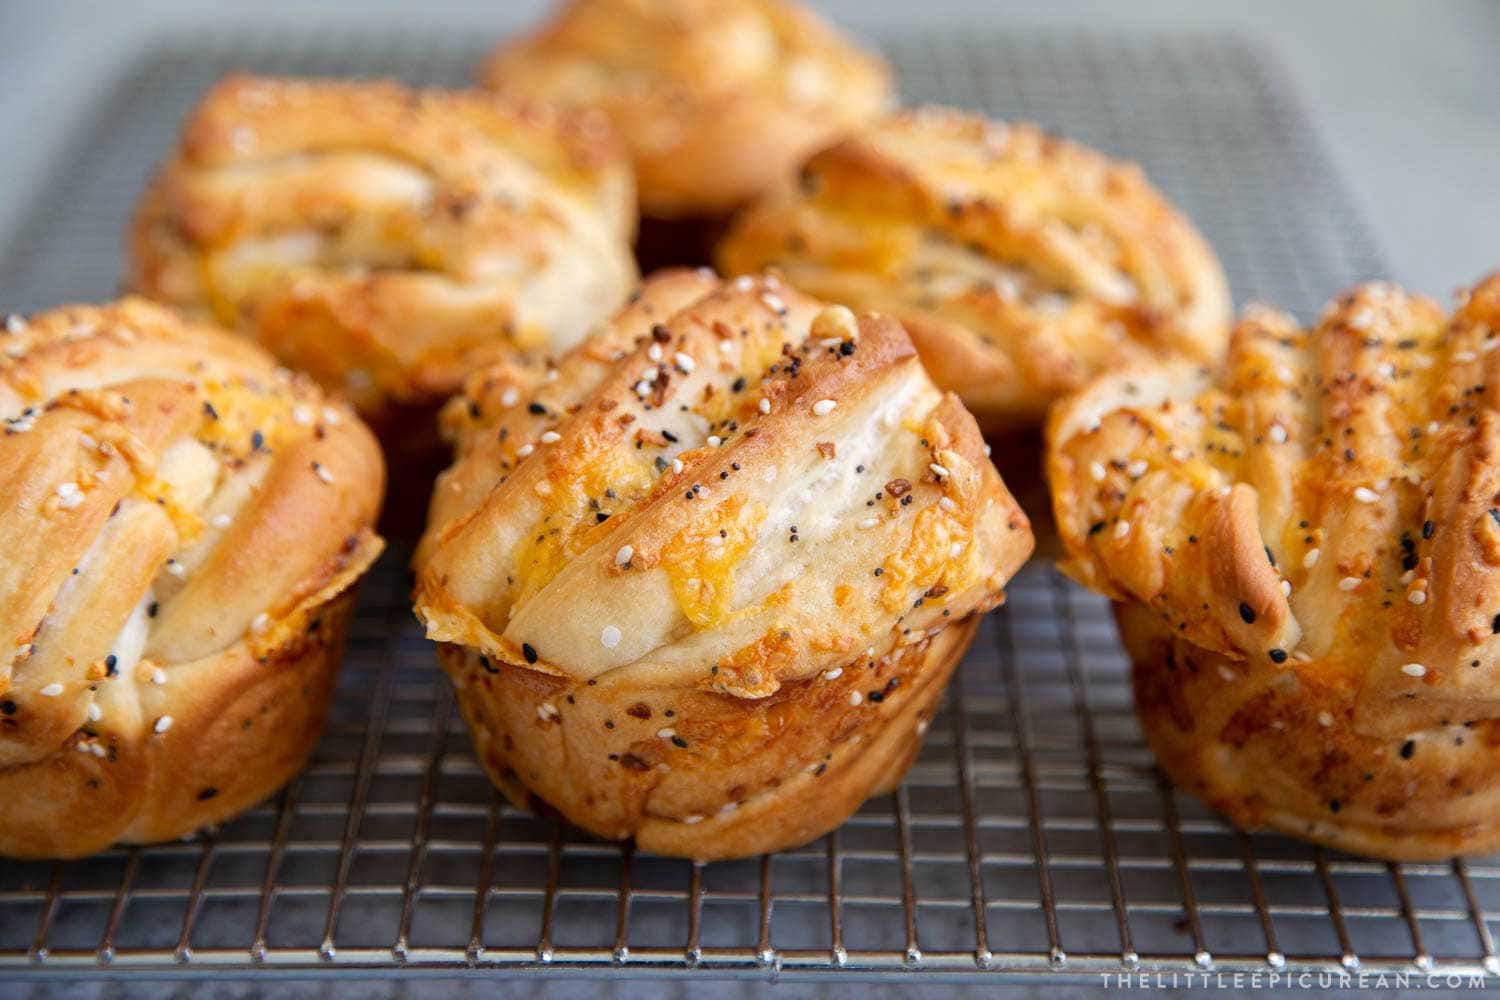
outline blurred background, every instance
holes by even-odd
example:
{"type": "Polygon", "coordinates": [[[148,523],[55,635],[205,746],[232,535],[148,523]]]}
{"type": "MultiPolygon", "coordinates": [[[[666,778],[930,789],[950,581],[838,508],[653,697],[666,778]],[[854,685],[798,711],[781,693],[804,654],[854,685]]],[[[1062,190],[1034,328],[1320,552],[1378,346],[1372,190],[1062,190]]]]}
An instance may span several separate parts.
{"type": "MultiPolygon", "coordinates": [[[[951,23],[999,28],[1076,28],[1109,34],[1231,30],[1270,45],[1299,96],[1398,281],[1445,300],[1452,289],[1500,265],[1500,1],[1444,0],[1440,2],[1260,0],[1208,4],[1187,0],[1123,3],[1106,0],[922,0],[816,0],[811,5],[856,33],[887,34],[907,26],[951,23]]],[[[545,0],[367,0],[313,4],[294,0],[147,0],[102,4],[85,0],[6,0],[0,4],[0,38],[5,40],[5,91],[0,100],[0,133],[8,137],[0,166],[0,237],[9,237],[44,188],[72,134],[155,38],[187,32],[298,26],[322,30],[401,29],[460,33],[495,39],[535,19],[547,6],[545,0]]]]}

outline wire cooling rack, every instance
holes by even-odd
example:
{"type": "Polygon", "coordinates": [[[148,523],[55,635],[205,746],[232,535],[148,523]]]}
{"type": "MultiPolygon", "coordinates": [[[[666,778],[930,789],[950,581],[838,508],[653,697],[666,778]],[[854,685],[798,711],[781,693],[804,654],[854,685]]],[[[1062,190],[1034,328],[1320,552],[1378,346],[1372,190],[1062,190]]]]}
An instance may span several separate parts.
{"type": "MultiPolygon", "coordinates": [[[[1327,852],[1272,835],[1242,835],[1158,777],[1131,713],[1125,663],[1104,604],[1037,563],[1012,582],[1008,606],[987,619],[901,791],[866,804],[842,829],[802,849],[753,860],[702,865],[634,853],[508,806],[489,787],[406,599],[404,553],[394,552],[366,580],[331,721],[311,767],[280,796],[211,834],[177,844],[117,850],[73,864],[0,862],[0,977],[50,977],[141,970],[159,975],[352,971],[410,975],[485,970],[905,978],[1090,977],[1102,972],[1418,972],[1500,975],[1490,924],[1500,912],[1500,860],[1394,866],[1327,852]]],[[[1259,48],[1225,37],[1113,37],[983,31],[908,34],[883,40],[909,99],[942,101],[1028,119],[1139,162],[1200,225],[1223,257],[1240,302],[1265,297],[1308,317],[1336,290],[1382,273],[1381,262],[1302,114],[1259,48]]],[[[118,283],[120,235],[131,203],[198,91],[226,70],[393,76],[424,83],[464,83],[484,41],[439,35],[268,34],[164,42],[113,88],[0,258],[0,310],[110,296],[118,283]]]]}

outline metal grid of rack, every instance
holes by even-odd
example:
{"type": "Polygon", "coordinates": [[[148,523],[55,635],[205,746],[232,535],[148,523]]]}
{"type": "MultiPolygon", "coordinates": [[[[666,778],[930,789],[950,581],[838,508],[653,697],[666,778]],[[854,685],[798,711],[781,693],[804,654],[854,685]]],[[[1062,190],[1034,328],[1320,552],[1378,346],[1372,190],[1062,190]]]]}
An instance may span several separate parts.
{"type": "MultiPolygon", "coordinates": [[[[1008,605],[987,619],[901,791],[866,804],[842,829],[803,849],[753,860],[700,864],[636,853],[513,808],[495,795],[475,761],[448,690],[410,613],[399,551],[386,557],[364,585],[332,720],[311,767],[281,795],[221,829],[182,843],[113,851],[69,864],[0,862],[0,977],[90,975],[148,969],[154,976],[359,970],[397,975],[489,969],[711,974],[952,977],[994,982],[1008,976],[1078,977],[1118,971],[1423,971],[1500,975],[1491,925],[1500,913],[1500,861],[1391,865],[1338,855],[1271,835],[1243,835],[1159,778],[1132,717],[1125,664],[1105,605],[1038,562],[1013,581],[1008,605]]],[[[909,99],[941,101],[1027,119],[1137,161],[1200,225],[1223,257],[1240,302],[1265,297],[1307,317],[1336,289],[1381,273],[1381,262],[1303,116],[1259,48],[1234,38],[938,31],[883,39],[909,99]]],[[[163,42],[111,91],[0,261],[0,307],[22,310],[112,294],[118,280],[120,235],[131,203],[200,88],[227,69],[400,77],[417,82],[462,83],[484,49],[481,40],[434,35],[285,35],[163,42]]]]}

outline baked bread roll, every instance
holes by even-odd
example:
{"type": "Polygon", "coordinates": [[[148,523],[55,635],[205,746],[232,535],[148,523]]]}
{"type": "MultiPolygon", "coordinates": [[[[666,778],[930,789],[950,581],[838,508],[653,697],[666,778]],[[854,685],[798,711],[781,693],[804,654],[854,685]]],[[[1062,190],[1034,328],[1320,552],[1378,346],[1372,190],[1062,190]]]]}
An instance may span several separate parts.
{"type": "Polygon", "coordinates": [[[1499,274],[1480,283],[1449,318],[1431,301],[1377,283],[1340,297],[1310,331],[1268,308],[1250,310],[1235,330],[1225,371],[1213,375],[1183,364],[1111,374],[1055,407],[1048,424],[1048,469],[1070,576],[1115,600],[1119,625],[1133,661],[1137,713],[1161,765],[1176,781],[1244,827],[1267,827],[1354,852],[1392,859],[1433,859],[1500,849],[1500,462],[1500,418],[1494,401],[1500,368],[1499,274]]]}
{"type": "Polygon", "coordinates": [[[716,253],[725,274],[750,273],[775,264],[792,284],[823,298],[888,313],[902,321],[938,384],[959,394],[989,432],[1038,425],[1051,401],[1112,367],[1175,354],[1206,362],[1221,357],[1227,337],[1230,303],[1222,269],[1209,246],[1132,164],[1120,163],[1024,124],[1008,125],[947,109],[929,107],[896,113],[806,162],[799,184],[782,189],[740,215],[716,253]]]}
{"type": "Polygon", "coordinates": [[[7,324],[0,367],[0,546],[0,623],[6,642],[0,670],[0,855],[74,858],[122,843],[165,841],[232,816],[275,791],[300,769],[322,730],[352,602],[352,586],[383,547],[373,531],[384,475],[379,448],[351,410],[326,400],[310,381],[288,375],[257,347],[138,298],[103,306],[70,306],[7,324]]]}
{"type": "Polygon", "coordinates": [[[644,215],[668,218],[722,215],[794,172],[805,156],[882,110],[890,102],[891,78],[881,58],[855,45],[802,6],[782,0],[569,0],[537,32],[500,46],[481,71],[484,83],[492,88],[567,107],[594,108],[607,114],[631,150],[644,215]]]}
{"type": "Polygon", "coordinates": [[[475,376],[444,413],[458,457],[436,486],[429,531],[417,557],[416,607],[454,683],[480,759],[498,786],[520,804],[534,795],[600,837],[633,838],[646,850],[705,859],[750,855],[803,843],[839,825],[865,798],[894,788],[915,756],[922,732],[982,613],[1003,600],[1002,587],[1032,550],[1030,526],[987,459],[977,427],[956,398],[933,387],[898,323],[816,303],[770,276],[721,284],[707,272],[677,271],[656,276],[610,327],[546,371],[501,367],[475,376]]]}
{"type": "Polygon", "coordinates": [[[185,124],[181,142],[141,200],[130,234],[131,284],[144,293],[253,335],[284,361],[347,397],[383,431],[391,407],[438,404],[458,390],[464,375],[508,347],[543,352],[568,346],[617,309],[636,282],[629,246],[634,226],[633,188],[624,154],[598,116],[564,115],[478,93],[414,91],[390,82],[347,82],[229,77],[210,90],[185,124]]]}

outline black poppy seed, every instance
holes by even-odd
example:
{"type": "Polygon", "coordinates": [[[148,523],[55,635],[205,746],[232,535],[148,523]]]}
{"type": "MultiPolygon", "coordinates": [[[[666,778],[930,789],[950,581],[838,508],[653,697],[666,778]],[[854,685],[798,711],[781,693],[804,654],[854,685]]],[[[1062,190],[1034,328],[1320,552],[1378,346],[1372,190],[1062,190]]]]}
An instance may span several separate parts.
{"type": "Polygon", "coordinates": [[[210,401],[206,400],[203,403],[203,409],[206,416],[212,420],[219,420],[219,413],[210,401]]]}
{"type": "Polygon", "coordinates": [[[867,693],[868,700],[872,702],[879,703],[883,701],[885,697],[884,692],[879,690],[873,690],[867,693]]]}
{"type": "Polygon", "coordinates": [[[1243,621],[1248,624],[1253,624],[1256,620],[1256,615],[1253,609],[1247,603],[1241,602],[1239,605],[1239,614],[1243,621]]]}
{"type": "Polygon", "coordinates": [[[596,523],[604,523],[611,515],[608,513],[600,511],[596,513],[596,523]]]}
{"type": "Polygon", "coordinates": [[[522,653],[524,658],[528,664],[536,664],[538,657],[536,650],[529,643],[522,643],[522,653]]]}
{"type": "Polygon", "coordinates": [[[0,714],[7,716],[11,716],[15,715],[18,709],[17,703],[9,699],[0,702],[0,714]]]}
{"type": "Polygon", "coordinates": [[[1279,648],[1272,648],[1268,653],[1270,659],[1275,663],[1279,664],[1283,663],[1287,660],[1288,656],[1287,652],[1283,649],[1279,648]]]}
{"type": "Polygon", "coordinates": [[[688,742],[680,736],[675,735],[670,739],[674,746],[684,749],[688,747],[688,742]]]}
{"type": "Polygon", "coordinates": [[[251,444],[253,450],[260,450],[264,445],[264,434],[259,430],[254,430],[251,436],[251,444]]]}
{"type": "Polygon", "coordinates": [[[1105,526],[1105,522],[1101,521],[1097,521],[1090,526],[1088,533],[1090,536],[1097,534],[1103,530],[1105,526]]]}
{"type": "Polygon", "coordinates": [[[1435,529],[1434,523],[1430,520],[1425,520],[1422,526],[1421,532],[1423,540],[1431,538],[1435,529]]]}
{"type": "Polygon", "coordinates": [[[663,429],[661,432],[663,438],[669,442],[675,443],[679,441],[679,439],[674,433],[669,430],[663,429]]]}
{"type": "Polygon", "coordinates": [[[1341,802],[1337,799],[1332,799],[1329,803],[1330,812],[1337,813],[1341,810],[1341,802]]]}
{"type": "Polygon", "coordinates": [[[528,411],[534,415],[543,415],[547,412],[545,406],[538,402],[534,401],[528,404],[528,411]]]}
{"type": "Polygon", "coordinates": [[[1415,750],[1415,742],[1412,740],[1405,741],[1400,750],[1400,756],[1404,759],[1411,759],[1415,750]]]}
{"type": "Polygon", "coordinates": [[[199,801],[206,801],[215,797],[218,793],[218,788],[210,786],[203,789],[198,793],[197,797],[199,801]]]}
{"type": "Polygon", "coordinates": [[[735,379],[731,386],[732,391],[736,393],[743,391],[746,387],[746,379],[742,376],[735,379]]]}

